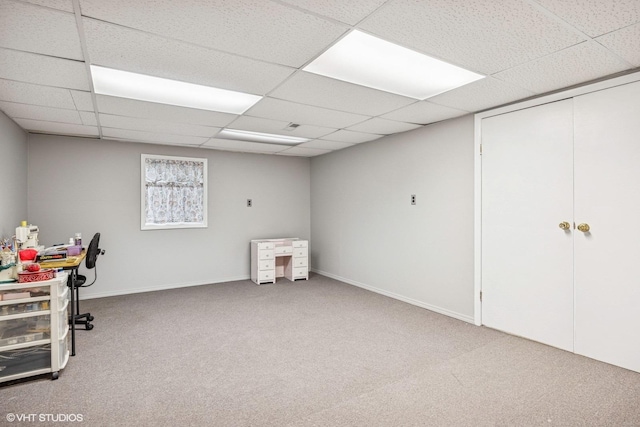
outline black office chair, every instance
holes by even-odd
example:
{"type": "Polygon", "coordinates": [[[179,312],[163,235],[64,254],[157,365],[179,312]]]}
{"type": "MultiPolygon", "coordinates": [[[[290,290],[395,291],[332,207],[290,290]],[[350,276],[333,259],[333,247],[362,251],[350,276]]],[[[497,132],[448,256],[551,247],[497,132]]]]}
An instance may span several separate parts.
{"type": "MultiPolygon", "coordinates": [[[[96,263],[98,255],[102,255],[106,252],[99,248],[100,233],[96,233],[92,239],[87,249],[87,254],[85,260],[85,265],[87,269],[95,269],[95,278],[90,284],[86,284],[87,280],[86,276],[77,274],[75,288],[75,293],[76,313],[80,313],[79,300],[79,289],[82,287],[88,287],[93,285],[97,279],[97,274],[96,263]]],[[[76,325],[85,325],[86,330],[91,330],[95,326],[90,323],[95,318],[89,313],[84,313],[82,314],[76,314],[73,320],[76,325]]]]}

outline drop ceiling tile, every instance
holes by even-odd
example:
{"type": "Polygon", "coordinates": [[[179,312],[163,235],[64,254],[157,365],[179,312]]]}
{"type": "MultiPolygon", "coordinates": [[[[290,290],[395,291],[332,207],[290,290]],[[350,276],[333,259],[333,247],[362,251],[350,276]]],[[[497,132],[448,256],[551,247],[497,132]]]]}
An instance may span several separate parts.
{"type": "Polygon", "coordinates": [[[311,157],[328,153],[334,150],[326,150],[313,148],[293,147],[276,154],[281,155],[292,156],[307,157],[311,157]]]}
{"type": "Polygon", "coordinates": [[[296,147],[303,148],[310,148],[326,150],[337,150],[349,147],[356,144],[335,141],[319,140],[314,140],[304,143],[300,144],[296,147]]]}
{"type": "Polygon", "coordinates": [[[600,43],[620,56],[628,62],[636,66],[640,66],[640,47],[638,43],[640,39],[640,23],[608,34],[595,39],[600,43]]]}
{"type": "Polygon", "coordinates": [[[217,138],[212,138],[202,145],[203,148],[211,148],[234,151],[260,153],[276,153],[286,149],[290,146],[263,143],[259,143],[244,141],[223,139],[217,138]]]}
{"type": "Polygon", "coordinates": [[[40,7],[29,4],[2,0],[0,4],[0,46],[8,48],[53,56],[78,60],[83,60],[82,52],[75,18],[73,14],[40,7]]]}
{"type": "Polygon", "coordinates": [[[432,123],[468,114],[469,112],[432,103],[428,101],[421,101],[380,116],[383,118],[425,125],[424,124],[432,123]]]}
{"type": "Polygon", "coordinates": [[[284,2],[342,22],[352,25],[356,24],[371,13],[384,4],[386,0],[351,0],[347,2],[343,0],[325,0],[321,1],[313,0],[283,0],[284,2]]]}
{"type": "Polygon", "coordinates": [[[165,133],[175,135],[179,135],[203,137],[212,137],[219,132],[220,128],[192,124],[178,123],[166,121],[122,116],[106,114],[101,113],[99,116],[101,126],[105,127],[132,130],[148,132],[165,133]]]}
{"type": "Polygon", "coordinates": [[[108,138],[114,138],[144,142],[160,144],[185,145],[200,145],[207,141],[208,138],[191,136],[174,135],[157,132],[145,132],[141,131],[117,129],[106,127],[103,124],[102,129],[103,137],[108,138]]]}
{"type": "Polygon", "coordinates": [[[347,129],[353,131],[375,134],[381,134],[385,135],[403,132],[421,127],[421,125],[417,124],[385,119],[376,117],[353,126],[348,127],[347,129]]]}
{"type": "Polygon", "coordinates": [[[494,75],[495,78],[520,86],[537,93],[542,93],[585,82],[603,76],[616,73],[632,67],[624,62],[596,42],[586,42],[581,44],[528,63],[494,75]]]}
{"type": "Polygon", "coordinates": [[[73,110],[48,107],[0,101],[0,110],[4,111],[9,116],[15,119],[28,119],[41,121],[66,123],[73,124],[83,124],[77,111],[73,110]]]}
{"type": "Polygon", "coordinates": [[[217,127],[223,127],[233,121],[237,116],[232,114],[209,111],[134,100],[101,95],[96,96],[98,111],[102,113],[152,119],[182,123],[186,123],[217,127]]]}
{"type": "Polygon", "coordinates": [[[480,73],[491,74],[557,51],[582,41],[585,39],[573,30],[551,18],[538,8],[524,1],[467,0],[463,1],[439,0],[424,1],[390,1],[361,23],[359,27],[385,39],[480,73]]]}
{"type": "Polygon", "coordinates": [[[569,1],[547,0],[534,0],[553,13],[590,36],[594,37],[640,22],[640,3],[636,0],[573,0],[569,1]]]}
{"type": "Polygon", "coordinates": [[[465,111],[476,112],[519,100],[535,95],[533,92],[521,88],[505,82],[487,76],[486,78],[436,96],[429,99],[429,102],[465,111]]]}
{"type": "Polygon", "coordinates": [[[83,124],[85,125],[94,126],[98,126],[95,112],[82,111],[78,111],[79,114],[83,124]]]}
{"type": "Polygon", "coordinates": [[[65,89],[8,80],[0,79],[0,100],[36,105],[75,110],[75,105],[73,99],[69,90],[65,89]]]}
{"type": "Polygon", "coordinates": [[[70,90],[76,109],[83,111],[88,111],[93,112],[94,110],[93,100],[90,92],[77,91],[75,90],[70,90]]]}
{"type": "Polygon", "coordinates": [[[29,131],[46,133],[67,135],[88,136],[98,136],[98,131],[97,127],[74,124],[52,122],[23,119],[15,119],[16,123],[24,129],[29,131]]]}
{"type": "Polygon", "coordinates": [[[333,128],[341,128],[353,125],[363,121],[372,117],[367,116],[311,106],[283,100],[265,97],[246,112],[245,115],[289,122],[333,128]]]}
{"type": "Polygon", "coordinates": [[[72,60],[56,58],[42,55],[0,48],[0,78],[51,86],[90,91],[86,69],[84,63],[72,60]]]}
{"type": "Polygon", "coordinates": [[[351,143],[359,143],[371,141],[382,137],[385,135],[372,134],[368,133],[356,132],[345,130],[339,130],[320,139],[325,140],[342,142],[351,143]]]}
{"type": "Polygon", "coordinates": [[[270,94],[271,97],[307,104],[330,109],[374,116],[380,115],[410,104],[416,101],[415,99],[377,90],[306,72],[300,71],[293,76],[270,94]]]}
{"type": "Polygon", "coordinates": [[[345,32],[348,27],[272,1],[256,0],[220,0],[209,2],[198,0],[183,0],[179,2],[164,1],[160,6],[155,0],[140,0],[133,2],[94,0],[80,0],[83,15],[137,29],[248,57],[295,67],[299,67],[316,55],[345,32]]]}
{"type": "Polygon", "coordinates": [[[317,138],[333,132],[337,130],[336,128],[331,128],[300,124],[297,128],[290,130],[285,128],[291,123],[289,122],[246,116],[241,116],[227,127],[235,129],[292,136],[308,138],[317,138]]]}
{"type": "Polygon", "coordinates": [[[90,19],[84,18],[84,25],[88,49],[92,64],[198,84],[262,95],[266,94],[293,73],[293,68],[267,63],[174,40],[90,19]]]}
{"type": "Polygon", "coordinates": [[[29,3],[44,6],[50,8],[61,10],[69,12],[74,12],[73,6],[72,4],[72,0],[21,0],[29,3]]]}

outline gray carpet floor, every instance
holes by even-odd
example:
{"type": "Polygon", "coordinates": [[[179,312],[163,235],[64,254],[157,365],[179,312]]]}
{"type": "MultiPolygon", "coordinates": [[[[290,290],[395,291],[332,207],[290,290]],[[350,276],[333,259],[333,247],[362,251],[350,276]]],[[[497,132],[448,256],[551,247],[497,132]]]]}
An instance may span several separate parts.
{"type": "Polygon", "coordinates": [[[0,425],[47,425],[40,422],[7,423],[5,414],[81,414],[83,421],[68,425],[111,426],[151,426],[170,425],[223,426],[640,426],[640,374],[489,329],[478,327],[315,274],[306,282],[279,280],[277,284],[256,286],[250,280],[84,301],[81,308],[95,314],[95,330],[77,332],[77,352],[56,382],[42,377],[0,388],[0,425]]]}

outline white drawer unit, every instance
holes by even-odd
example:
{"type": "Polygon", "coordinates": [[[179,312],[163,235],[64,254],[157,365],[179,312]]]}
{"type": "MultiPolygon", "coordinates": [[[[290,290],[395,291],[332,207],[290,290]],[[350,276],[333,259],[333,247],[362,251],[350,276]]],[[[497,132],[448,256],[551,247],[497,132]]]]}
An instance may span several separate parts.
{"type": "Polygon", "coordinates": [[[251,240],[251,280],[258,284],[275,283],[277,278],[284,277],[292,281],[299,280],[308,280],[308,272],[309,268],[308,255],[308,241],[295,238],[284,238],[280,239],[273,239],[251,240]]]}
{"type": "Polygon", "coordinates": [[[52,280],[27,283],[10,283],[0,284],[0,382],[8,381],[51,372],[53,379],[58,379],[59,371],[66,366],[69,358],[68,342],[69,332],[68,319],[69,293],[67,289],[67,273],[62,273],[52,280]]]}
{"type": "Polygon", "coordinates": [[[270,283],[275,283],[276,278],[275,271],[275,242],[251,241],[251,280],[257,284],[270,283]]]}

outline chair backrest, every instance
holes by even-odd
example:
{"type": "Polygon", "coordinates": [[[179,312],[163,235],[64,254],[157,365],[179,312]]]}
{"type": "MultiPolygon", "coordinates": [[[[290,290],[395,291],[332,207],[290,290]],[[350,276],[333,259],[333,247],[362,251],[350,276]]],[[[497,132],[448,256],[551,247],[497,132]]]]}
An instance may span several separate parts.
{"type": "Polygon", "coordinates": [[[92,239],[88,247],[87,251],[86,260],[85,259],[87,269],[91,269],[95,267],[97,257],[100,253],[99,244],[100,237],[100,233],[96,233],[92,239]]]}

